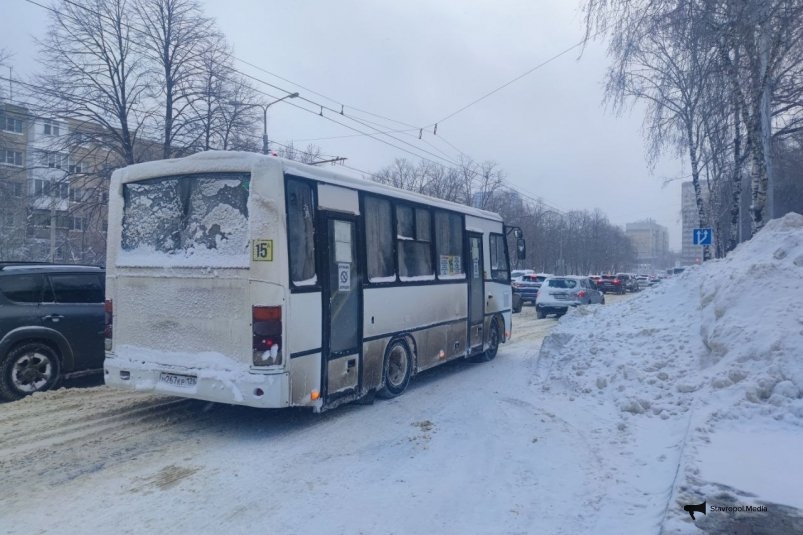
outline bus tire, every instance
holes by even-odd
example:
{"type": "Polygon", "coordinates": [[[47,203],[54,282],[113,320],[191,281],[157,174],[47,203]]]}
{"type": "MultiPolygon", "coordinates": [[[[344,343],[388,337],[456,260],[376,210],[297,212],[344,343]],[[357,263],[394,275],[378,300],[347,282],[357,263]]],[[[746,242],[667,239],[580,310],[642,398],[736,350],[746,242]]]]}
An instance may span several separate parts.
{"type": "Polygon", "coordinates": [[[498,352],[498,349],[502,339],[503,334],[499,319],[498,317],[491,320],[490,327],[488,333],[488,345],[485,351],[476,357],[478,362],[488,362],[494,360],[498,352]]]}
{"type": "Polygon", "coordinates": [[[398,339],[390,343],[386,351],[383,373],[383,387],[378,390],[377,396],[384,399],[388,399],[396,397],[402,394],[406,389],[412,375],[413,361],[412,354],[407,343],[404,340],[398,339]]]}

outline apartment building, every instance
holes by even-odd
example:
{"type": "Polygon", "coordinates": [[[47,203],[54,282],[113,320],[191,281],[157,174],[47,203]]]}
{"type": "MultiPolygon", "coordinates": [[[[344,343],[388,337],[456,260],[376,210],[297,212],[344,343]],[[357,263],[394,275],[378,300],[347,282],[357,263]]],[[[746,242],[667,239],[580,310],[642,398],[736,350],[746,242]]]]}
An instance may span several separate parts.
{"type": "Polygon", "coordinates": [[[81,126],[74,121],[39,116],[24,107],[0,101],[0,229],[0,260],[43,261],[102,264],[105,260],[106,207],[108,196],[108,180],[111,170],[107,163],[108,155],[80,142],[81,126]]]}

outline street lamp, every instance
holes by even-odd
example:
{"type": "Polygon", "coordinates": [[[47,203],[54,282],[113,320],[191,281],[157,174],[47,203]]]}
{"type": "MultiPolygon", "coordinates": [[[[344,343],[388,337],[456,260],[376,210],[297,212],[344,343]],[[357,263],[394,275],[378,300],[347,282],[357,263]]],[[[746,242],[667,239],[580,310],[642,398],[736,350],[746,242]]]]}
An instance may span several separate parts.
{"type": "Polygon", "coordinates": [[[267,123],[267,111],[270,106],[276,103],[286,99],[295,98],[299,96],[298,91],[293,93],[285,96],[274,101],[264,105],[260,105],[263,109],[263,141],[262,154],[268,154],[268,146],[267,123]]]}
{"type": "MultiPolygon", "coordinates": [[[[299,95],[298,91],[265,104],[245,104],[244,107],[259,107],[263,109],[263,134],[262,138],[263,142],[262,151],[263,154],[268,154],[267,116],[267,111],[270,106],[286,99],[297,98],[299,95]]],[[[234,105],[238,105],[241,103],[235,102],[229,102],[234,105]]]]}

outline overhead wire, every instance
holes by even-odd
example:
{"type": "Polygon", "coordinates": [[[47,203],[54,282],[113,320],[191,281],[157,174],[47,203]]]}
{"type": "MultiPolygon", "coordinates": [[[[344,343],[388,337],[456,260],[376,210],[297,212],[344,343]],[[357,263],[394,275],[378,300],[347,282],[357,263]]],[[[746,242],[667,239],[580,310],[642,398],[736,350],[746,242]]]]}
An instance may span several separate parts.
{"type": "MultiPolygon", "coordinates": [[[[296,98],[318,107],[318,111],[308,109],[289,101],[285,103],[309,113],[314,114],[355,132],[352,136],[365,136],[434,164],[443,165],[440,163],[375,136],[382,135],[459,168],[459,163],[449,158],[445,153],[424,139],[423,141],[445,156],[440,156],[430,151],[413,145],[392,135],[394,133],[409,133],[404,130],[384,131],[371,125],[367,119],[361,120],[343,112],[346,105],[335,99],[291,81],[235,56],[231,54],[233,59],[328,100],[338,103],[341,107],[340,111],[319,103],[300,95],[296,98]],[[324,109],[335,115],[340,115],[364,127],[374,130],[374,132],[365,132],[323,114],[324,109]]],[[[535,66],[509,81],[438,120],[424,127],[420,127],[352,106],[348,108],[382,119],[409,127],[413,131],[417,129],[422,132],[449,119],[471,107],[580,46],[587,41],[584,39],[535,66]]],[[[257,82],[287,94],[292,93],[281,87],[232,67],[233,71],[257,82]]],[[[64,2],[103,18],[114,21],[107,16],[93,9],[70,0],[64,0],[64,2]]],[[[467,154],[440,135],[434,134],[434,138],[439,138],[462,156],[467,154]]],[[[29,3],[58,14],[56,9],[40,3],[35,0],[23,0],[29,3]]],[[[120,24],[141,35],[148,35],[145,31],[126,22],[120,24]]],[[[264,91],[254,88],[257,92],[272,98],[279,98],[264,91]]],[[[522,195],[537,202],[544,202],[529,195],[522,195]]],[[[509,188],[521,194],[519,190],[508,184],[509,188]]]]}

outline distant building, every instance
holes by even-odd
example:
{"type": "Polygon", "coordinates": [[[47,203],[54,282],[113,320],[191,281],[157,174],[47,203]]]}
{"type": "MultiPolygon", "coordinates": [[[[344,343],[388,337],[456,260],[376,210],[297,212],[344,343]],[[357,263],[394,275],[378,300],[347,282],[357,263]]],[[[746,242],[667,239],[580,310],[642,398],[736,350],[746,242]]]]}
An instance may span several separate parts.
{"type": "Polygon", "coordinates": [[[651,219],[626,224],[625,233],[630,240],[636,252],[636,258],[639,272],[652,272],[664,268],[669,256],[668,239],[668,229],[651,219]]]}
{"type": "Polygon", "coordinates": [[[112,168],[110,164],[114,159],[108,152],[81,141],[79,135],[89,130],[74,121],[40,116],[21,106],[0,101],[0,222],[4,231],[0,234],[0,260],[65,262],[103,264],[105,257],[108,181],[112,168]]]}

